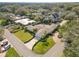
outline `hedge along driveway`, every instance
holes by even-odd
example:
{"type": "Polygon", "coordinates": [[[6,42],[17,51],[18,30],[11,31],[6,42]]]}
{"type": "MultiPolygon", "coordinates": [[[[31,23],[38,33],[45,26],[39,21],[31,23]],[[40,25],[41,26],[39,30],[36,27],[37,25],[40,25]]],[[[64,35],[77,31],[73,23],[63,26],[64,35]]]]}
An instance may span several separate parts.
{"type": "Polygon", "coordinates": [[[27,31],[25,32],[24,30],[20,30],[16,32],[15,31],[14,35],[19,38],[19,39],[25,43],[26,42],[30,41],[33,37],[33,35],[27,31]]]}
{"type": "Polygon", "coordinates": [[[36,53],[41,54],[45,54],[55,43],[53,40],[52,36],[49,36],[48,39],[47,37],[45,42],[40,40],[40,41],[37,42],[34,46],[32,50],[36,53]]]}

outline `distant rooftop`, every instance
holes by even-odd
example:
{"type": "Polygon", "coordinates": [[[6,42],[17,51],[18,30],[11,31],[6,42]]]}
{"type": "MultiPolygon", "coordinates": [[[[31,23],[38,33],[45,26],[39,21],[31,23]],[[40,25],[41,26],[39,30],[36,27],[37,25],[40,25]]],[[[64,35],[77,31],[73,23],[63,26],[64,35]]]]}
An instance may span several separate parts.
{"type": "Polygon", "coordinates": [[[14,22],[19,23],[20,23],[24,25],[28,25],[27,24],[35,22],[34,20],[30,20],[29,18],[27,18],[23,19],[17,20],[14,22]]]}

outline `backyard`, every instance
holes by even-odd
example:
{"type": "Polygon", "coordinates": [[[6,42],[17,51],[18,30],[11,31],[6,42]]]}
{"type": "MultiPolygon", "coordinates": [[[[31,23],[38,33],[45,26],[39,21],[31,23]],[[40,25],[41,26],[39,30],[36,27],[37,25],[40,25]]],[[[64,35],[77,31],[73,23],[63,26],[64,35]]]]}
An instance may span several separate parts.
{"type": "Polygon", "coordinates": [[[30,41],[33,37],[33,35],[27,31],[25,32],[24,30],[20,30],[16,32],[15,31],[14,35],[19,38],[19,39],[25,43],[26,42],[30,41]]]}
{"type": "Polygon", "coordinates": [[[13,49],[15,48],[10,48],[7,52],[5,56],[6,57],[19,57],[18,53],[13,49]]]}
{"type": "Polygon", "coordinates": [[[34,46],[33,50],[35,53],[42,54],[46,53],[53,45],[54,47],[55,42],[53,40],[52,36],[48,36],[50,37],[46,38],[46,41],[42,42],[44,41],[40,41],[34,46]]]}

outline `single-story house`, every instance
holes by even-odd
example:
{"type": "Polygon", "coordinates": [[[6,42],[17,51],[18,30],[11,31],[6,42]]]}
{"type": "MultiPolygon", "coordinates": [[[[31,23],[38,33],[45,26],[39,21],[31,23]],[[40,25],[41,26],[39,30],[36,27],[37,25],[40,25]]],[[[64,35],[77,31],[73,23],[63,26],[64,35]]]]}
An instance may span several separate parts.
{"type": "Polygon", "coordinates": [[[44,36],[53,32],[59,25],[60,24],[52,24],[48,27],[43,29],[41,29],[35,34],[35,38],[38,39],[42,38],[44,36]]]}
{"type": "Polygon", "coordinates": [[[48,16],[44,18],[44,21],[46,21],[50,20],[54,23],[62,21],[60,20],[60,16],[59,13],[55,12],[53,13],[48,16]]]}

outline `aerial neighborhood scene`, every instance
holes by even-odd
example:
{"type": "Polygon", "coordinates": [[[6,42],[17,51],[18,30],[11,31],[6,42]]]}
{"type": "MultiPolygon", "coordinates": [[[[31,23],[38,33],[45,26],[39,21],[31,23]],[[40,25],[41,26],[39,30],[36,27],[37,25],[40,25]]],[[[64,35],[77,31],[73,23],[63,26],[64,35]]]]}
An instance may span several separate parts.
{"type": "Polygon", "coordinates": [[[76,2],[72,3],[8,3],[2,2],[4,3],[0,3],[0,57],[79,57],[79,3],[76,2]]]}

